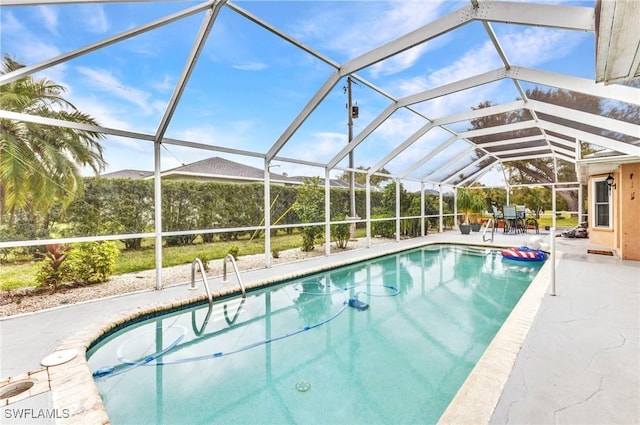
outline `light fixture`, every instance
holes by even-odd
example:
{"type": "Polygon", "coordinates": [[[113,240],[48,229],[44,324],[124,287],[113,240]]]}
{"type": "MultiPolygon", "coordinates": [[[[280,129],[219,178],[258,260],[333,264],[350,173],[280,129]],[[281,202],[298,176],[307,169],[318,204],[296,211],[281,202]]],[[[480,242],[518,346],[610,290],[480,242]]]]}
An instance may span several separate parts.
{"type": "Polygon", "coordinates": [[[613,176],[610,173],[606,179],[606,182],[608,186],[608,187],[610,191],[613,186],[614,190],[616,188],[616,184],[615,184],[613,176]]]}

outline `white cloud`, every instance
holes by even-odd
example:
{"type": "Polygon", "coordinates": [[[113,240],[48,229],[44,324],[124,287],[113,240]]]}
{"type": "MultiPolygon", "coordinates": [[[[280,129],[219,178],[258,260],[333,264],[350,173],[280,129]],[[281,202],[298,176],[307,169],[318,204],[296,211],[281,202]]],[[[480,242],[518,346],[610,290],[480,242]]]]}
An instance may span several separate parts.
{"type": "Polygon", "coordinates": [[[268,66],[266,64],[259,62],[248,62],[243,64],[235,65],[232,67],[235,69],[247,71],[259,71],[264,69],[268,66]]]}
{"type": "Polygon", "coordinates": [[[501,36],[501,42],[507,54],[511,64],[521,66],[535,66],[546,62],[550,60],[564,57],[570,54],[575,47],[583,40],[587,34],[563,30],[535,27],[537,28],[527,28],[522,31],[514,31],[501,36]]]}
{"type": "Polygon", "coordinates": [[[447,66],[429,74],[428,81],[429,87],[433,87],[460,80],[475,75],[495,69],[502,65],[498,56],[491,42],[487,41],[482,46],[467,51],[464,55],[447,66]]]}
{"type": "Polygon", "coordinates": [[[88,84],[101,91],[107,92],[111,95],[135,105],[139,107],[144,114],[151,114],[154,110],[153,106],[150,102],[151,95],[148,93],[133,87],[128,86],[117,78],[110,72],[106,70],[96,69],[85,67],[77,67],[76,70],[86,78],[88,84]]]}
{"type": "Polygon", "coordinates": [[[83,5],[80,10],[81,10],[79,19],[82,21],[88,31],[91,32],[101,34],[107,32],[110,27],[110,23],[102,6],[100,5],[83,5]]]}
{"type": "MultiPolygon", "coordinates": [[[[441,7],[446,1],[413,2],[409,1],[393,1],[389,2],[373,2],[365,9],[360,7],[359,2],[354,2],[356,6],[351,14],[345,12],[344,7],[334,11],[329,8],[318,9],[311,20],[301,22],[294,32],[302,39],[321,42],[330,50],[343,53],[350,59],[360,55],[428,23],[439,17],[441,7]]],[[[372,72],[377,75],[391,74],[408,68],[430,48],[427,43],[409,50],[384,61],[372,67],[372,72]]]]}
{"type": "Polygon", "coordinates": [[[295,141],[290,142],[291,146],[284,156],[292,157],[308,161],[319,162],[326,161],[333,157],[341,149],[346,145],[347,141],[346,134],[331,132],[316,132],[307,137],[304,143],[296,143],[295,141]],[[312,149],[309,148],[312,145],[312,149]]]}
{"type": "MultiPolygon", "coordinates": [[[[240,149],[248,149],[247,145],[251,142],[252,138],[250,132],[254,125],[253,121],[247,120],[238,120],[225,123],[224,127],[209,125],[202,125],[198,126],[197,123],[191,122],[187,123],[186,128],[180,129],[176,129],[170,125],[166,136],[173,138],[218,146],[229,146],[240,149]]],[[[202,155],[196,151],[189,150],[196,155],[202,155]]],[[[190,162],[190,160],[186,160],[183,162],[190,162]]]]}
{"type": "Polygon", "coordinates": [[[169,92],[173,91],[175,87],[175,83],[172,78],[168,75],[166,75],[159,81],[154,81],[150,83],[152,87],[156,90],[160,92],[169,92]]]}
{"type": "Polygon", "coordinates": [[[53,34],[58,35],[58,9],[48,6],[40,6],[36,9],[40,15],[41,19],[43,20],[44,26],[47,30],[53,34]]]}
{"type": "Polygon", "coordinates": [[[25,45],[20,50],[21,59],[23,59],[29,64],[38,63],[60,55],[59,49],[54,45],[41,41],[32,39],[25,43],[25,45]]]}

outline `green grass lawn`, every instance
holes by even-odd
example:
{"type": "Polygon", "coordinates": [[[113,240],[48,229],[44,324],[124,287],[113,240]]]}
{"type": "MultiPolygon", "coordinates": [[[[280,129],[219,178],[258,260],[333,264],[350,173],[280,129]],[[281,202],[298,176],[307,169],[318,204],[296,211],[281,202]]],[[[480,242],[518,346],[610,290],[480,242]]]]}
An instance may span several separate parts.
{"type": "MultiPolygon", "coordinates": [[[[264,253],[264,240],[256,238],[249,242],[249,236],[245,236],[239,240],[227,242],[202,243],[173,247],[164,247],[163,252],[163,267],[167,267],[191,263],[196,258],[207,261],[223,258],[233,246],[239,247],[239,256],[264,253]]],[[[0,265],[0,290],[11,290],[26,287],[37,286],[35,278],[38,266],[36,261],[23,261],[21,262],[10,262],[0,265]]],[[[145,239],[140,250],[126,251],[120,246],[121,252],[116,261],[114,271],[115,275],[131,273],[155,268],[154,239],[145,239]]],[[[271,238],[272,251],[280,251],[301,247],[301,236],[298,232],[290,235],[278,235],[271,238]]],[[[555,225],[559,228],[574,228],[578,223],[578,218],[568,213],[558,213],[555,225]]],[[[552,216],[542,216],[539,220],[540,229],[552,225],[552,216]]],[[[357,229],[357,237],[365,237],[365,229],[357,229]]]]}
{"type": "MultiPolygon", "coordinates": [[[[167,267],[191,263],[196,258],[200,258],[203,262],[223,258],[229,251],[231,247],[235,246],[239,247],[239,256],[264,253],[264,239],[256,238],[249,242],[249,236],[245,236],[236,241],[207,243],[196,243],[189,245],[163,248],[163,267],[167,267]]],[[[130,251],[125,251],[119,242],[121,251],[114,268],[114,275],[136,272],[155,268],[155,252],[153,239],[144,239],[140,250],[130,251]]],[[[10,262],[0,265],[0,290],[11,290],[20,288],[37,286],[35,277],[38,266],[36,261],[24,261],[20,262],[10,262]]],[[[300,247],[302,243],[300,232],[289,235],[279,235],[271,237],[271,245],[272,251],[282,251],[300,247]]],[[[364,237],[365,229],[358,229],[357,233],[359,237],[364,237]]]]}

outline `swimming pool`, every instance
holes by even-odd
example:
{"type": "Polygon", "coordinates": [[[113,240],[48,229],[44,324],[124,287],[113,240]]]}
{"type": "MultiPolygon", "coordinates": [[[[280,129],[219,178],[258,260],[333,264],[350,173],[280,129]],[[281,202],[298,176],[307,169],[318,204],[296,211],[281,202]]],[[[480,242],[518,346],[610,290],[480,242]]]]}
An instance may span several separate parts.
{"type": "Polygon", "coordinates": [[[207,321],[208,305],[190,308],[141,321],[108,336],[89,350],[88,361],[112,423],[432,423],[436,422],[538,270],[539,265],[525,266],[502,259],[498,251],[447,246],[428,246],[320,273],[249,294],[243,303],[239,297],[216,302],[207,321]],[[365,305],[350,307],[348,301],[356,299],[365,305]]]}

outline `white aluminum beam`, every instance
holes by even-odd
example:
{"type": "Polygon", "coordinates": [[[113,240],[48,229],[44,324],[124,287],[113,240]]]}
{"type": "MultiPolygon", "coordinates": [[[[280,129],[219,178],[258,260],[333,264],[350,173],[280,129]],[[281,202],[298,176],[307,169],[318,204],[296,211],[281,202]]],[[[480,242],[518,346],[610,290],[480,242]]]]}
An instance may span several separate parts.
{"type": "Polygon", "coordinates": [[[541,120],[538,125],[544,129],[579,139],[603,147],[634,156],[640,157],[640,146],[633,145],[628,143],[622,142],[598,135],[569,127],[541,120]]]}
{"type": "Polygon", "coordinates": [[[170,15],[147,24],[139,26],[112,36],[102,40],[74,50],[37,64],[24,67],[0,76],[0,86],[26,76],[59,64],[110,45],[127,39],[163,26],[198,13],[210,8],[218,0],[210,0],[203,3],[170,15]]]}
{"type": "Polygon", "coordinates": [[[530,142],[535,141],[539,141],[544,142],[544,135],[536,135],[534,136],[529,136],[517,138],[501,140],[500,141],[488,142],[476,145],[480,148],[484,148],[500,146],[511,145],[530,142]]]}
{"type": "Polygon", "coordinates": [[[578,145],[573,141],[569,141],[559,137],[551,135],[548,135],[547,137],[549,141],[555,143],[555,144],[559,144],[572,149],[574,152],[578,149],[578,145]]]}
{"type": "Polygon", "coordinates": [[[541,152],[540,154],[551,156],[562,156],[566,160],[573,163],[575,162],[574,151],[570,151],[560,148],[553,146],[550,147],[546,145],[544,146],[526,148],[514,149],[496,152],[493,152],[494,156],[504,160],[508,159],[510,158],[504,158],[504,155],[510,155],[520,153],[527,154],[528,152],[530,156],[536,156],[535,152],[542,150],[546,150],[548,152],[541,152]]]}
{"type": "Polygon", "coordinates": [[[592,80],[563,74],[515,66],[506,71],[508,77],[523,81],[569,90],[594,96],[629,103],[635,105],[640,105],[640,89],[621,85],[614,85],[606,86],[596,83],[592,80]]]}
{"type": "Polygon", "coordinates": [[[373,120],[349,143],[342,148],[339,153],[334,156],[327,164],[327,168],[332,169],[346,156],[352,151],[367,137],[393,114],[397,108],[396,102],[393,102],[373,120]]]}
{"type": "MultiPolygon", "coordinates": [[[[485,128],[467,131],[459,134],[458,136],[465,139],[469,138],[489,135],[493,134],[520,130],[529,128],[533,128],[537,127],[535,120],[526,120],[528,121],[523,121],[509,124],[501,125],[485,128]]],[[[538,136],[542,138],[545,136],[538,136]]]]}
{"type": "Polygon", "coordinates": [[[433,120],[432,125],[437,126],[471,120],[479,118],[513,111],[525,108],[525,102],[521,100],[518,101],[482,108],[446,116],[433,120]]]}
{"type": "Polygon", "coordinates": [[[407,96],[398,100],[398,107],[402,107],[422,102],[479,86],[500,80],[506,77],[507,73],[503,67],[495,70],[487,72],[433,88],[422,92],[407,96]]]}
{"type": "Polygon", "coordinates": [[[175,87],[156,132],[156,140],[161,140],[166,132],[167,128],[192,72],[195,66],[220,9],[227,0],[219,0],[217,4],[207,11],[188,57],[182,73],[175,87]]]}
{"type": "Polygon", "coordinates": [[[591,32],[595,32],[595,20],[594,9],[590,7],[560,6],[536,3],[527,3],[500,1],[481,1],[476,11],[476,18],[485,21],[557,28],[572,30],[591,32]]]}
{"type": "Polygon", "coordinates": [[[547,145],[538,146],[523,148],[524,147],[519,148],[511,149],[500,151],[493,151],[491,152],[494,156],[502,158],[502,156],[520,153],[536,152],[542,150],[547,151],[547,155],[552,155],[552,152],[548,152],[552,149],[547,145]]]}
{"type": "Polygon", "coordinates": [[[570,159],[569,161],[573,163],[575,163],[575,151],[566,149],[564,147],[560,147],[553,145],[551,145],[550,149],[556,154],[565,156],[570,159]]]}
{"type": "Polygon", "coordinates": [[[414,47],[467,23],[472,19],[473,13],[473,6],[467,6],[457,11],[440,18],[385,44],[367,52],[362,55],[344,63],[340,70],[342,76],[348,75],[395,55],[414,47]]]}
{"type": "Polygon", "coordinates": [[[466,184],[470,185],[477,181],[478,180],[487,173],[496,165],[497,161],[494,161],[493,163],[477,171],[477,172],[472,174],[460,182],[456,185],[458,187],[466,184]]]}
{"type": "Polygon", "coordinates": [[[4,110],[0,110],[0,118],[18,121],[27,122],[63,128],[67,128],[111,135],[134,139],[149,141],[154,141],[154,136],[152,135],[122,130],[99,126],[90,125],[82,123],[68,121],[46,117],[32,115],[4,110]]]}
{"type": "Polygon", "coordinates": [[[440,167],[423,178],[422,180],[427,181],[434,175],[456,164],[460,160],[466,156],[470,155],[477,147],[473,146],[462,152],[440,167]]]}
{"type": "Polygon", "coordinates": [[[335,69],[339,69],[339,63],[320,53],[314,50],[265,21],[261,19],[235,4],[227,1],[226,6],[247,19],[264,28],[268,31],[280,37],[298,48],[331,66],[335,69]]]}
{"type": "Polygon", "coordinates": [[[283,147],[286,143],[299,128],[309,116],[329,93],[338,82],[340,79],[340,75],[338,71],[334,71],[325,82],[309,101],[284,132],[272,146],[265,156],[269,162],[283,147]]]}
{"type": "Polygon", "coordinates": [[[0,0],[0,5],[5,6],[24,6],[47,5],[70,4],[84,4],[107,3],[123,3],[146,2],[152,2],[156,1],[161,2],[169,2],[175,0],[0,0]]]}
{"type": "Polygon", "coordinates": [[[426,155],[413,165],[399,175],[401,179],[405,178],[410,174],[421,166],[428,161],[447,148],[457,140],[458,140],[458,136],[452,136],[443,143],[437,147],[432,151],[426,155]]]}
{"type": "Polygon", "coordinates": [[[608,84],[629,80],[640,76],[640,33],[637,25],[640,20],[640,3],[636,0],[620,0],[618,1],[598,1],[596,5],[599,13],[599,25],[596,43],[596,82],[608,84]]]}
{"type": "MultiPolygon", "coordinates": [[[[487,159],[487,158],[491,156],[487,154],[475,160],[475,161],[459,170],[447,177],[442,181],[442,184],[448,184],[450,180],[457,176],[457,175],[461,173],[463,174],[468,170],[474,167],[479,163],[482,161],[487,159]]],[[[485,167],[480,168],[484,170],[485,167]]]]}
{"type": "Polygon", "coordinates": [[[540,154],[536,155],[526,155],[501,159],[502,163],[506,163],[516,161],[535,159],[546,158],[551,158],[553,154],[540,154]]]}
{"type": "Polygon", "coordinates": [[[433,124],[430,123],[425,125],[415,132],[408,138],[394,149],[377,163],[368,170],[368,174],[370,175],[380,170],[381,168],[414,143],[420,138],[433,128],[433,124]]]}
{"type": "MultiPolygon", "coordinates": [[[[162,144],[179,146],[203,150],[227,153],[237,155],[260,158],[264,158],[266,156],[264,154],[256,152],[243,150],[221,146],[212,145],[170,138],[163,138],[161,141],[162,144]]],[[[149,140],[153,140],[153,137],[149,140]]]]}
{"type": "Polygon", "coordinates": [[[634,137],[640,140],[640,125],[585,112],[574,109],[556,105],[531,99],[527,102],[527,106],[536,111],[550,115],[554,115],[563,118],[576,122],[604,129],[609,129],[616,132],[629,135],[634,137]]]}
{"type": "Polygon", "coordinates": [[[566,6],[553,6],[549,5],[486,1],[481,3],[476,7],[469,5],[413,31],[347,62],[341,68],[341,75],[347,75],[367,67],[416,46],[465,24],[473,20],[477,20],[550,27],[593,32],[595,28],[593,8],[566,6]]]}

